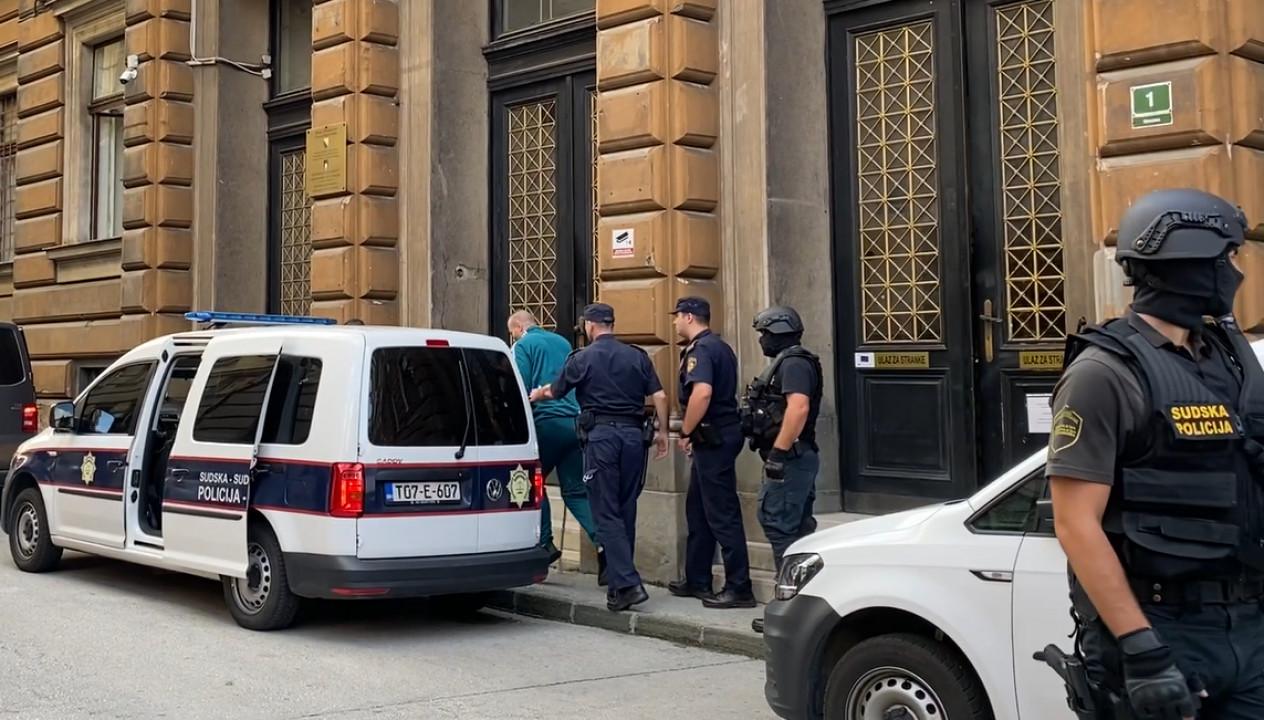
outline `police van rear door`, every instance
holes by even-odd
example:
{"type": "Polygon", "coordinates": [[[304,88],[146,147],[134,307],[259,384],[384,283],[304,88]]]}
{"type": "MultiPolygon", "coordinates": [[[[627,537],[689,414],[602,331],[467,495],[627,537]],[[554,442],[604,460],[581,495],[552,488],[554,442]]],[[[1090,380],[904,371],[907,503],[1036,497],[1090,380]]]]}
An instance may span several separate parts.
{"type": "Polygon", "coordinates": [[[281,339],[251,335],[215,337],[207,347],[186,403],[168,466],[164,492],[163,519],[166,554],[169,559],[188,569],[221,575],[243,577],[246,569],[247,539],[247,515],[264,413],[282,346],[281,339]]]}

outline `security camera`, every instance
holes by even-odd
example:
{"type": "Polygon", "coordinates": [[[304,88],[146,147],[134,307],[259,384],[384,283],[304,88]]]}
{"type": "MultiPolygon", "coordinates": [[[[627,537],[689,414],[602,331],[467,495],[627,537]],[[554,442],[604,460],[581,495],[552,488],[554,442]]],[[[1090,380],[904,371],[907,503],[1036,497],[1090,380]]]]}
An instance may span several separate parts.
{"type": "Polygon", "coordinates": [[[138,76],[139,59],[137,55],[128,55],[126,59],[126,66],[119,77],[120,84],[126,86],[138,76]]]}

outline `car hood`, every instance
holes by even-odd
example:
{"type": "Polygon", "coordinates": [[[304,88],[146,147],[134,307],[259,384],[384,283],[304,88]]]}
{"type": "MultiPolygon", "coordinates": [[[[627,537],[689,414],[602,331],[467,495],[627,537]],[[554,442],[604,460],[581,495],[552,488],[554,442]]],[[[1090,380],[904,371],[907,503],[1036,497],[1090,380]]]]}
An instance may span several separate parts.
{"type": "Polygon", "coordinates": [[[871,517],[846,523],[815,533],[798,541],[788,550],[786,554],[806,552],[822,553],[847,545],[865,544],[877,538],[911,531],[916,529],[951,503],[941,503],[900,512],[871,517]]]}

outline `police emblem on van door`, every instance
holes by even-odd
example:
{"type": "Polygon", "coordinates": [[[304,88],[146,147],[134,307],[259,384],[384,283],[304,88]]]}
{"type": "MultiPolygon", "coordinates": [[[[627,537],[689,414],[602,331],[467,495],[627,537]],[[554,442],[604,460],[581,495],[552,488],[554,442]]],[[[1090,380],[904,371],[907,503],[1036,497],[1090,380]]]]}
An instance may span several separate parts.
{"type": "Polygon", "coordinates": [[[96,470],[96,462],[95,457],[92,453],[88,453],[84,458],[81,465],[81,476],[82,482],[86,485],[91,485],[94,481],[94,477],[96,470]]]}
{"type": "Polygon", "coordinates": [[[509,485],[508,485],[510,501],[520,508],[529,500],[531,486],[528,472],[519,464],[510,474],[509,485]]]}
{"type": "Polygon", "coordinates": [[[489,500],[493,502],[498,502],[503,495],[504,487],[499,479],[494,478],[489,481],[486,489],[486,493],[489,500]]]}

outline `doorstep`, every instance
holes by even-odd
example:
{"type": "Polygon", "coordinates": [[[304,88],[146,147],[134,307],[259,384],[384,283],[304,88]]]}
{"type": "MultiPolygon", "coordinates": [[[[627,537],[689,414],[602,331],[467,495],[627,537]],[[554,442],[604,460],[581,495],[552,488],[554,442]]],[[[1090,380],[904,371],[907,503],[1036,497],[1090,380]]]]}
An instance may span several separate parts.
{"type": "Polygon", "coordinates": [[[645,585],[651,599],[629,612],[613,613],[606,609],[606,589],[597,587],[595,575],[553,572],[544,583],[499,593],[490,605],[494,608],[522,615],[604,629],[632,635],[654,638],[715,651],[762,659],[764,655],[763,637],[752,630],[751,621],[763,616],[763,608],[727,610],[706,609],[697,599],[674,597],[664,587],[645,585]]]}

